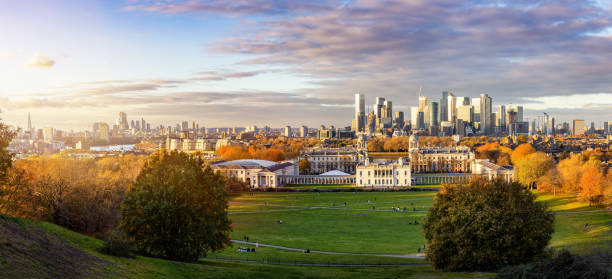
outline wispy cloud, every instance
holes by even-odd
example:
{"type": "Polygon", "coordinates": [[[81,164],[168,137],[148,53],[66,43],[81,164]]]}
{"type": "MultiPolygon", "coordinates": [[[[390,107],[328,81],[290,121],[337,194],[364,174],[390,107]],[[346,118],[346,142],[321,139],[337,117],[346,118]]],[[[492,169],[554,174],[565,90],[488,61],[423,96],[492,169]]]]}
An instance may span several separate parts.
{"type": "Polygon", "coordinates": [[[38,53],[35,53],[34,55],[27,59],[24,65],[32,67],[36,67],[45,68],[52,67],[55,63],[55,61],[50,58],[46,55],[38,53]]]}

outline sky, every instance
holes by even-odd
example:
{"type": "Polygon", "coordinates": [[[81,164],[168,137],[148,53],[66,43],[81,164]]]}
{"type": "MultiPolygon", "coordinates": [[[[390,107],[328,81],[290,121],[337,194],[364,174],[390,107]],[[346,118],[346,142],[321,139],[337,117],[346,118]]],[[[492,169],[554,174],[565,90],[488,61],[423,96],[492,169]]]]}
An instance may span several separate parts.
{"type": "Polygon", "coordinates": [[[416,105],[419,89],[432,100],[440,99],[442,91],[452,91],[454,95],[475,97],[484,92],[493,98],[494,105],[524,105],[526,117],[534,117],[546,112],[559,122],[584,119],[601,127],[603,121],[612,120],[612,13],[610,0],[590,1],[561,0],[551,1],[352,0],[319,0],[299,1],[277,0],[100,0],[16,1],[0,0],[0,117],[10,125],[27,126],[27,112],[31,112],[33,126],[78,130],[90,129],[94,122],[114,123],[120,110],[126,112],[129,119],[145,119],[155,124],[173,125],[182,120],[195,121],[206,127],[307,125],[313,127],[321,125],[349,126],[354,113],[354,93],[365,93],[367,105],[372,105],[377,95],[393,101],[394,109],[409,115],[409,107],[416,105]]]}

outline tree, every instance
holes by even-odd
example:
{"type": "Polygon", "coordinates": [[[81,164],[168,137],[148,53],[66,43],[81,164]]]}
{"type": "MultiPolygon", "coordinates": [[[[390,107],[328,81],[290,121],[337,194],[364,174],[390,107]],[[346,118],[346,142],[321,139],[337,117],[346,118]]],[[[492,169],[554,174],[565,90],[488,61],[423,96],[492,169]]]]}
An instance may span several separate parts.
{"type": "Polygon", "coordinates": [[[494,270],[505,265],[511,265],[528,262],[535,259],[542,254],[549,241],[554,230],[554,216],[543,203],[537,202],[535,195],[517,183],[508,183],[501,181],[472,180],[469,184],[451,186],[447,185],[435,196],[433,205],[424,220],[423,229],[428,244],[427,257],[436,269],[459,271],[479,270],[484,271],[494,270]]]}
{"type": "Polygon", "coordinates": [[[517,163],[528,155],[532,153],[535,153],[536,151],[530,144],[526,143],[518,146],[514,149],[511,156],[511,160],[513,164],[517,164],[517,163]]]}
{"type": "Polygon", "coordinates": [[[546,193],[551,193],[555,194],[560,191],[561,186],[561,182],[558,171],[555,167],[550,168],[545,174],[538,179],[537,183],[538,187],[538,191],[546,193]]]}
{"type": "Polygon", "coordinates": [[[310,174],[311,169],[311,165],[309,161],[306,159],[302,159],[298,162],[299,172],[302,175],[306,175],[310,174]]]}
{"type": "Polygon", "coordinates": [[[604,201],[608,211],[612,212],[612,171],[608,169],[608,173],[606,177],[604,192],[604,201]]]}
{"type": "Polygon", "coordinates": [[[582,164],[583,166],[582,157],[580,154],[575,154],[570,156],[570,158],[565,159],[559,162],[557,169],[558,169],[562,184],[562,191],[569,193],[575,193],[579,191],[579,188],[582,170],[582,164]]]}
{"type": "Polygon", "coordinates": [[[528,187],[533,187],[538,181],[542,177],[552,168],[554,167],[554,161],[543,152],[536,152],[528,155],[523,159],[518,161],[515,165],[515,176],[520,183],[528,187]]]}
{"type": "Polygon", "coordinates": [[[605,177],[603,175],[596,167],[590,166],[585,169],[582,175],[581,180],[580,187],[580,191],[578,195],[578,199],[582,201],[588,201],[590,205],[594,204],[598,205],[602,203],[603,201],[605,177]]]}
{"type": "Polygon", "coordinates": [[[139,251],[149,255],[175,260],[194,261],[209,251],[215,251],[221,249],[230,244],[229,233],[231,229],[227,212],[229,195],[225,188],[226,182],[223,176],[218,173],[214,173],[210,167],[203,168],[203,161],[199,158],[175,151],[168,153],[163,150],[151,156],[127,194],[121,208],[122,217],[120,228],[134,244],[139,251]]]}

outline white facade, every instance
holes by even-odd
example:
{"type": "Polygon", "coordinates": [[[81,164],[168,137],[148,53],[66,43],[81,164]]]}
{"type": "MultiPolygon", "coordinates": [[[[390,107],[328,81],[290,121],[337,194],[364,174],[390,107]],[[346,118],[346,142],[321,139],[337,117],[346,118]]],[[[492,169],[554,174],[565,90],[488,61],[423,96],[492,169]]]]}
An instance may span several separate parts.
{"type": "Polygon", "coordinates": [[[298,176],[298,167],[296,164],[288,162],[280,163],[262,160],[236,160],[234,161],[213,163],[211,167],[213,170],[222,172],[227,176],[233,176],[244,182],[248,183],[252,188],[274,188],[283,185],[282,180],[278,178],[282,176],[298,176]]]}
{"type": "Polygon", "coordinates": [[[412,186],[410,161],[405,158],[401,158],[397,161],[387,161],[389,160],[370,162],[368,158],[364,164],[360,164],[357,168],[355,181],[356,187],[397,187],[412,186]]]}

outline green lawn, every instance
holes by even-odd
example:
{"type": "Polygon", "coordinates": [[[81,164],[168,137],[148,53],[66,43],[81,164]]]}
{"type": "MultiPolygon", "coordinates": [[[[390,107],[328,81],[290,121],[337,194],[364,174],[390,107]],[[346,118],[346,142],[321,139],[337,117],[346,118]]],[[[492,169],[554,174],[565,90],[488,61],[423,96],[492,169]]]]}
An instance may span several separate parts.
{"type": "MultiPolygon", "coordinates": [[[[322,193],[257,193],[253,196],[243,196],[234,200],[230,208],[234,229],[233,238],[240,240],[247,234],[252,241],[296,248],[343,252],[368,253],[413,254],[426,242],[422,234],[422,225],[410,225],[415,220],[421,221],[426,213],[413,211],[423,211],[431,206],[435,192],[326,192],[322,193]],[[402,212],[389,212],[393,206],[401,208],[402,212]],[[282,220],[284,224],[278,224],[278,220],[282,220]],[[403,213],[404,206],[408,210],[403,213]]],[[[598,212],[601,208],[590,207],[570,196],[539,195],[538,200],[546,202],[556,214],[555,232],[549,247],[566,248],[580,253],[610,243],[612,239],[610,227],[612,216],[606,212],[598,212]]]]}
{"type": "MultiPolygon", "coordinates": [[[[95,267],[91,270],[87,270],[87,277],[96,278],[348,278],[352,279],[359,278],[490,278],[492,274],[482,273],[460,273],[435,271],[431,266],[425,265],[370,267],[327,267],[305,266],[267,265],[266,264],[203,260],[198,263],[184,263],[140,256],[132,259],[114,257],[101,254],[97,250],[102,245],[102,241],[80,234],[76,233],[49,223],[33,221],[22,220],[20,221],[41,229],[50,236],[57,237],[71,245],[107,262],[105,266],[95,267]]],[[[6,261],[0,258],[0,277],[6,276],[12,270],[20,270],[21,266],[12,266],[10,261],[6,261]]],[[[283,255],[286,263],[301,256],[322,256],[318,255],[292,252],[293,254],[283,255]]],[[[50,274],[39,273],[34,270],[35,278],[51,278],[50,274]]],[[[269,255],[265,249],[256,253],[263,256],[269,255]]],[[[413,263],[418,261],[405,259],[404,263],[413,263]]],[[[356,264],[360,262],[357,258],[353,258],[356,264]]],[[[336,255],[328,259],[333,260],[336,255]]],[[[362,257],[363,261],[369,257],[362,257]]],[[[325,262],[322,258],[319,262],[325,262]]],[[[379,259],[384,263],[385,259],[379,259]]]]}
{"type": "MultiPolygon", "coordinates": [[[[231,237],[240,240],[247,234],[251,241],[303,249],[355,253],[359,255],[334,255],[288,251],[260,246],[255,253],[237,252],[238,247],[254,247],[236,243],[231,247],[208,255],[208,259],[195,263],[183,263],[139,256],[134,259],[117,258],[96,252],[103,242],[45,222],[24,221],[66,241],[70,244],[110,263],[90,272],[102,278],[352,278],[490,278],[493,274],[481,273],[451,273],[436,271],[422,259],[391,257],[374,254],[389,254],[414,255],[424,242],[421,225],[408,224],[424,217],[426,213],[413,211],[425,211],[432,203],[436,192],[342,192],[304,193],[293,192],[289,193],[256,193],[252,196],[244,195],[233,199],[230,208],[234,231],[231,237]],[[324,263],[361,264],[411,264],[407,266],[365,267],[327,267],[275,265],[256,263],[252,261],[319,264],[324,263]],[[390,212],[391,207],[407,208],[407,212],[390,212]],[[251,262],[224,261],[217,258],[247,260],[251,262]],[[282,225],[277,220],[284,220],[282,225]]],[[[580,202],[569,196],[538,195],[538,200],[548,203],[556,214],[555,232],[549,246],[557,248],[566,248],[578,252],[586,252],[594,248],[605,248],[612,240],[610,228],[612,215],[580,202]]],[[[11,266],[11,262],[0,258],[0,274],[4,274],[3,268],[14,270],[19,267],[11,266]]]]}

